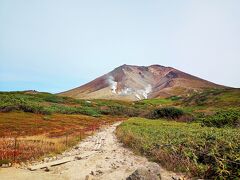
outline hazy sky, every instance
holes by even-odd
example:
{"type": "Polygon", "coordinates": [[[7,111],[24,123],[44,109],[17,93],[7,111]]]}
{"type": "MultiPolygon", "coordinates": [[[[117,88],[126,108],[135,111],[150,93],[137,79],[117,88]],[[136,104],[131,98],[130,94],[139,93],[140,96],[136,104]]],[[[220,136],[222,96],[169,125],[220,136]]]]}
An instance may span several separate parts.
{"type": "Polygon", "coordinates": [[[119,0],[0,0],[0,91],[35,89],[40,91],[59,92],[81,85],[123,64],[145,65],[156,64],[171,66],[186,72],[217,83],[240,88],[240,0],[119,0]]]}

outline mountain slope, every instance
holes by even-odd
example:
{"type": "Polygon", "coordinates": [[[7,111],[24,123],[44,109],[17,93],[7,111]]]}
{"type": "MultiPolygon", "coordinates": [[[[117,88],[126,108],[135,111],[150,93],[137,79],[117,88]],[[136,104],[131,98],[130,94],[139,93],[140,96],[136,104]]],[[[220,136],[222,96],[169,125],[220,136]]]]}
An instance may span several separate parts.
{"type": "Polygon", "coordinates": [[[110,72],[84,85],[68,91],[59,94],[61,95],[68,96],[81,99],[114,99],[133,100],[137,100],[150,98],[167,97],[178,95],[186,95],[191,92],[195,91],[199,91],[203,89],[210,88],[222,88],[224,87],[199,78],[170,67],[166,67],[158,65],[142,66],[123,65],[110,72]]]}

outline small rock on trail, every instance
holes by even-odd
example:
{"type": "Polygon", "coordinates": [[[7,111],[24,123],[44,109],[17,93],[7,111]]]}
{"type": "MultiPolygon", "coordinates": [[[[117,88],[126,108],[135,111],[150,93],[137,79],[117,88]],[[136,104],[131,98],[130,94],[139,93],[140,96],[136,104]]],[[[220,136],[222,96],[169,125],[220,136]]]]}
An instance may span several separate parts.
{"type": "Polygon", "coordinates": [[[157,169],[152,170],[150,169],[152,168],[146,167],[141,167],[139,168],[135,171],[128,177],[127,178],[126,180],[161,180],[160,168],[158,166],[157,169]],[[157,173],[156,171],[157,170],[157,173]]]}

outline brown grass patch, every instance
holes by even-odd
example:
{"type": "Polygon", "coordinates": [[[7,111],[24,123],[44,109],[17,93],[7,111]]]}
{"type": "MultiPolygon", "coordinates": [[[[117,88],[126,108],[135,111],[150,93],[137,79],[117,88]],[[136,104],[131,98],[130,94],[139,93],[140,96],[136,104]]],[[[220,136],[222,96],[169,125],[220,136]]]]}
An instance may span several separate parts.
{"type": "Polygon", "coordinates": [[[61,152],[74,145],[82,139],[93,132],[98,129],[102,126],[116,121],[123,120],[122,118],[119,118],[107,116],[97,118],[88,116],[81,115],[77,115],[55,114],[46,116],[46,115],[37,114],[20,112],[13,112],[9,113],[0,113],[0,160],[6,160],[18,162],[36,159],[45,155],[56,154],[61,152]]]}

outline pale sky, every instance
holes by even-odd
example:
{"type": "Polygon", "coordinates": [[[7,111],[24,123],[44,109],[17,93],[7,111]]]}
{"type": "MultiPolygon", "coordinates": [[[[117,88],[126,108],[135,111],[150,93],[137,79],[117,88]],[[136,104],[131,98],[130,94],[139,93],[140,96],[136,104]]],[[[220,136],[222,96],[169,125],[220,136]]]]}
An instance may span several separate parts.
{"type": "Polygon", "coordinates": [[[213,82],[234,87],[240,87],[240,0],[119,0],[18,0],[0,0],[0,91],[26,90],[31,89],[56,93],[79,86],[102,75],[123,64],[142,65],[160,64],[166,66],[170,66],[213,82]]]}

